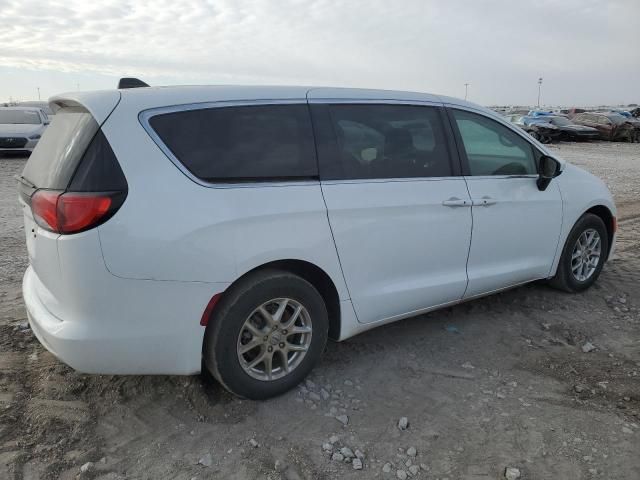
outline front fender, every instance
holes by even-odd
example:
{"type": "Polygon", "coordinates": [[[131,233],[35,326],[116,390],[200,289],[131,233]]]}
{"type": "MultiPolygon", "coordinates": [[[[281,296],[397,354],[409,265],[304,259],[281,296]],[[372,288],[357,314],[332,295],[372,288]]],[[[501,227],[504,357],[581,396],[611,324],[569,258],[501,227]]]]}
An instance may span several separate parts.
{"type": "MultiPolygon", "coordinates": [[[[615,219],[617,212],[612,195],[606,185],[601,179],[574,165],[566,163],[561,174],[554,181],[558,182],[563,204],[563,219],[557,248],[550,276],[555,275],[562,251],[572,228],[581,216],[594,207],[605,207],[615,219]]],[[[615,238],[614,234],[610,248],[610,257],[614,250],[615,238]]]]}

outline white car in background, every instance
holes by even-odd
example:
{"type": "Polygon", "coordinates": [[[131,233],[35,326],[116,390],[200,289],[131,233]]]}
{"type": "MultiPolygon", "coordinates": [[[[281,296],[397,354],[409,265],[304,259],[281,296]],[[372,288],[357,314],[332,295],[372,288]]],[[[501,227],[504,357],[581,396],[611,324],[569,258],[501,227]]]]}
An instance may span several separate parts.
{"type": "Polygon", "coordinates": [[[41,108],[31,107],[0,107],[0,153],[28,153],[32,152],[50,122],[47,115],[41,108]]]}
{"type": "Polygon", "coordinates": [[[44,346],[66,363],[83,372],[113,374],[197,374],[204,365],[226,388],[240,396],[257,399],[278,395],[299,383],[319,360],[328,337],[340,341],[374,327],[544,278],[564,291],[579,292],[593,285],[615,246],[616,207],[603,181],[561,159],[521,130],[485,108],[459,99],[418,93],[335,88],[214,86],[147,88],[65,94],[51,99],[56,115],[19,179],[30,265],[24,276],[23,293],[32,330],[44,346]]]}

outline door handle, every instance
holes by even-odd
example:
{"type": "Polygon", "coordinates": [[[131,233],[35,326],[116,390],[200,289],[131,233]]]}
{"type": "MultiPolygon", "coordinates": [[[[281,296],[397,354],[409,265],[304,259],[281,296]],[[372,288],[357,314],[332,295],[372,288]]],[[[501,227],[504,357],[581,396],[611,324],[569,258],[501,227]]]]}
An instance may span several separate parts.
{"type": "Polygon", "coordinates": [[[479,199],[473,199],[472,201],[472,205],[475,206],[488,206],[496,204],[497,202],[498,201],[493,198],[488,196],[485,196],[479,199]]]}
{"type": "Polygon", "coordinates": [[[447,200],[442,201],[442,205],[450,207],[469,207],[471,206],[471,202],[467,200],[460,199],[456,197],[452,197],[447,200]]]}

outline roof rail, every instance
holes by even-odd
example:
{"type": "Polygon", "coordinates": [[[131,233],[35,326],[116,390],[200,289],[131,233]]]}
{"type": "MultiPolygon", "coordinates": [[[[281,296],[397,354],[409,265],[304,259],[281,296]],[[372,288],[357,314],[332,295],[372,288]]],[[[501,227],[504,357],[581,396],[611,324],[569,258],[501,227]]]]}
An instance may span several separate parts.
{"type": "Polygon", "coordinates": [[[137,88],[144,87],[149,87],[149,85],[139,79],[131,77],[124,77],[119,80],[117,89],[122,89],[137,88]]]}

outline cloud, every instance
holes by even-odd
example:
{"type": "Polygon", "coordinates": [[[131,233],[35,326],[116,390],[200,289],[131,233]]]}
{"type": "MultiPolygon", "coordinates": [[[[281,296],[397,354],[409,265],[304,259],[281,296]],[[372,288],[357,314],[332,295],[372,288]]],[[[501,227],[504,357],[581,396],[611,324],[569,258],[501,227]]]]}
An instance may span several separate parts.
{"type": "Polygon", "coordinates": [[[632,52],[637,45],[636,32],[627,20],[640,17],[640,3],[635,0],[608,1],[580,0],[517,2],[500,0],[444,2],[437,0],[409,0],[401,2],[374,0],[284,0],[274,1],[242,0],[161,0],[146,2],[127,0],[106,0],[92,3],[81,0],[0,0],[0,65],[7,68],[121,76],[126,74],[151,79],[171,79],[174,83],[187,82],[300,83],[411,89],[461,95],[464,82],[471,82],[470,93],[485,103],[517,101],[528,88],[532,97],[538,75],[545,76],[545,93],[559,99],[577,94],[595,101],[602,93],[601,82],[613,75],[626,96],[636,95],[636,84],[623,78],[640,74],[638,55],[632,52]]]}

